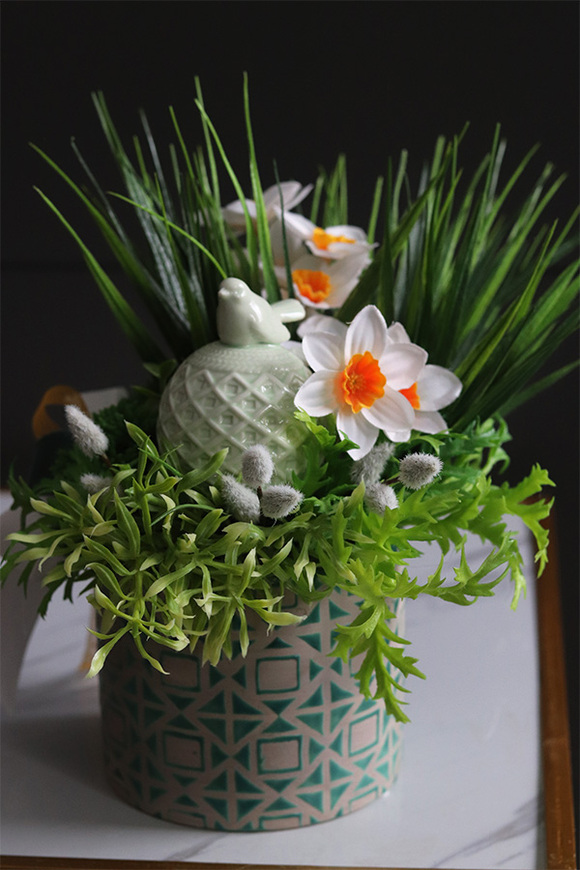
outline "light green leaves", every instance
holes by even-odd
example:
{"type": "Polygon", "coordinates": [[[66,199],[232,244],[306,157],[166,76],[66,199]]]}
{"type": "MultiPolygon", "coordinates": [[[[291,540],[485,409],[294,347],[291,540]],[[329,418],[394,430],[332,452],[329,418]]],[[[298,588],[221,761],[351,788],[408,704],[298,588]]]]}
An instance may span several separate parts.
{"type": "MultiPolygon", "coordinates": [[[[324,468],[336,467],[335,485],[323,475],[323,492],[306,498],[295,513],[268,526],[232,520],[213,481],[226,455],[222,450],[200,468],[180,474],[140,428],[128,423],[127,430],[139,450],[135,464],[112,467],[111,485],[91,496],[69,483],[46,499],[31,499],[36,512],[29,527],[12,535],[2,576],[23,561],[41,567],[51,558],[55,562],[42,581],[46,591],[41,611],[59,588],[70,598],[74,586],[87,592],[102,621],[101,646],[93,661],[90,674],[96,674],[119,639],[128,633],[151,666],[162,668],[146,639],[176,651],[201,644],[203,658],[213,664],[233,653],[235,639],[245,651],[250,641],[247,618],[250,611],[274,630],[299,623],[303,618],[288,606],[287,592],[307,606],[339,589],[356,595],[360,603],[358,617],[337,626],[333,654],[345,660],[361,655],[359,678],[362,693],[368,695],[375,680],[375,696],[384,698],[387,710],[403,721],[401,676],[423,676],[406,650],[408,641],[394,634],[391,624],[397,599],[429,595],[463,606],[493,594],[496,585],[509,576],[514,588],[513,607],[526,587],[517,537],[506,525],[508,515],[519,516],[536,537],[540,570],[546,559],[547,533],[542,524],[551,507],[544,500],[531,501],[552,482],[538,466],[516,487],[492,484],[489,472],[506,458],[502,444],[510,437],[503,422],[469,426],[464,432],[414,438],[412,449],[428,448],[443,459],[443,472],[428,486],[416,491],[401,489],[396,506],[380,515],[365,510],[365,484],[345,484],[343,450],[336,436],[303,415],[298,415],[310,433],[304,450],[324,468]],[[429,577],[415,576],[412,564],[425,540],[440,547],[440,565],[429,577]],[[489,552],[477,565],[468,562],[464,544],[468,531],[489,542],[489,552]],[[459,554],[458,566],[444,574],[444,556],[455,548],[459,554]]],[[[397,469],[396,449],[385,468],[386,477],[397,469]]]]}

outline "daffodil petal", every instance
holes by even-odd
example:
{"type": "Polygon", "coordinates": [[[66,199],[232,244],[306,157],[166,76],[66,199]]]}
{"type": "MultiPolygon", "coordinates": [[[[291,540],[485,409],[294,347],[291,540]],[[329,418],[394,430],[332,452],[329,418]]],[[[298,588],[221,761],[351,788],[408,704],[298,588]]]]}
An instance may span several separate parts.
{"type": "Polygon", "coordinates": [[[356,414],[345,408],[338,411],[336,421],[337,430],[359,446],[348,451],[350,456],[355,460],[363,458],[371,450],[375,443],[379,434],[379,430],[359,413],[356,414]]]}
{"type": "Polygon", "coordinates": [[[336,260],[351,259],[362,255],[365,259],[363,263],[365,266],[369,251],[375,246],[368,243],[365,231],[361,228],[349,225],[327,226],[324,231],[325,244],[320,248],[317,243],[313,225],[313,230],[309,237],[305,239],[306,245],[313,255],[323,258],[328,258],[336,260]]]}
{"type": "Polygon", "coordinates": [[[387,386],[382,397],[376,400],[371,407],[363,408],[360,412],[370,423],[382,430],[408,430],[414,425],[415,413],[410,403],[401,394],[387,386]]]}
{"type": "Polygon", "coordinates": [[[289,340],[285,342],[282,342],[281,346],[292,352],[296,356],[302,361],[300,362],[306,363],[306,360],[304,356],[302,342],[293,340],[289,340]]]}
{"type": "Polygon", "coordinates": [[[312,241],[306,240],[306,245],[313,255],[322,258],[328,258],[339,261],[347,260],[351,260],[355,257],[364,254],[366,256],[371,248],[366,242],[332,242],[324,249],[319,248],[312,241]]]}
{"type": "MultiPolygon", "coordinates": [[[[245,214],[241,200],[236,200],[223,207],[222,212],[225,221],[235,229],[245,229],[245,214]]],[[[246,200],[246,205],[249,215],[252,220],[256,220],[256,206],[254,200],[246,200]]]]}
{"type": "Polygon", "coordinates": [[[287,285],[286,274],[286,270],[285,266],[274,264],[274,273],[280,286],[285,288],[287,285]]]}
{"type": "Polygon", "coordinates": [[[390,441],[397,443],[407,442],[411,436],[411,429],[404,430],[385,430],[385,433],[390,441]]]}
{"type": "Polygon", "coordinates": [[[388,385],[394,390],[407,389],[417,382],[424,368],[428,356],[426,351],[416,345],[410,344],[387,344],[379,358],[379,366],[386,377],[388,385]]]}
{"type": "Polygon", "coordinates": [[[442,367],[434,365],[426,365],[417,382],[417,389],[420,401],[420,410],[425,411],[436,411],[449,405],[461,394],[462,384],[459,378],[451,371],[442,367]]]}
{"type": "Polygon", "coordinates": [[[310,238],[316,226],[313,222],[301,215],[292,213],[284,212],[283,218],[280,212],[280,218],[282,219],[287,231],[294,235],[298,236],[302,241],[310,238]]]}
{"type": "Polygon", "coordinates": [[[297,330],[297,335],[303,339],[306,335],[321,332],[328,332],[338,337],[343,344],[347,329],[346,325],[333,316],[318,314],[313,312],[302,321],[297,330]]]}
{"type": "Polygon", "coordinates": [[[348,297],[354,286],[356,279],[351,283],[340,285],[336,285],[332,282],[332,289],[326,300],[318,305],[311,302],[311,306],[326,310],[331,309],[337,309],[341,307],[343,303],[348,297]]]}
{"type": "Polygon", "coordinates": [[[302,238],[287,231],[284,238],[282,221],[279,217],[275,217],[269,224],[271,247],[275,265],[281,267],[284,273],[283,278],[283,285],[286,286],[286,263],[285,256],[287,250],[290,263],[294,262],[302,255],[304,250],[302,238]]]}
{"type": "Polygon", "coordinates": [[[306,253],[292,263],[292,271],[296,270],[321,271],[330,274],[327,264],[311,254],[306,253]]]}
{"type": "MultiPolygon", "coordinates": [[[[368,305],[357,314],[348,328],[345,343],[345,359],[349,360],[354,355],[359,353],[363,354],[368,350],[376,359],[380,359],[386,350],[387,342],[386,324],[382,315],[376,306],[368,305]]],[[[381,367],[381,371],[386,375],[386,371],[381,367]]]]}
{"type": "Polygon", "coordinates": [[[421,432],[431,434],[435,434],[442,431],[445,431],[448,427],[442,415],[437,411],[416,411],[414,428],[421,432]]]}
{"type": "Polygon", "coordinates": [[[323,371],[312,374],[296,393],[294,400],[296,407],[301,408],[314,417],[324,416],[335,411],[337,404],[334,385],[336,375],[323,371]]]}
{"type": "Polygon", "coordinates": [[[387,328],[387,335],[390,341],[394,343],[410,343],[410,339],[403,325],[397,321],[387,328]]]}
{"type": "MultiPolygon", "coordinates": [[[[368,265],[369,261],[368,252],[364,252],[338,260],[329,266],[328,272],[332,279],[334,285],[348,285],[350,290],[353,288],[364,268],[368,265]]],[[[366,306],[370,308],[375,306],[366,306]]]]}
{"type": "Polygon", "coordinates": [[[293,181],[288,182],[283,182],[282,185],[284,201],[284,207],[287,212],[302,202],[310,193],[313,189],[314,185],[310,184],[303,186],[297,182],[293,181]]]}
{"type": "Polygon", "coordinates": [[[325,232],[331,235],[343,236],[356,241],[362,241],[366,242],[367,237],[365,232],[362,228],[350,225],[332,225],[334,226],[325,227],[325,232]]]}
{"type": "Polygon", "coordinates": [[[284,212],[298,205],[309,194],[312,189],[313,185],[302,186],[299,182],[291,180],[270,186],[263,192],[264,203],[267,211],[271,212],[275,209],[280,209],[283,203],[284,212]],[[280,201],[280,193],[282,197],[282,204],[280,201]]]}
{"type": "Polygon", "coordinates": [[[272,185],[263,191],[263,200],[266,210],[270,210],[275,207],[279,207],[282,205],[284,197],[284,186],[288,185],[288,181],[280,184],[280,188],[276,185],[272,185]],[[281,193],[282,195],[282,203],[281,200],[281,193]]]}
{"type": "Polygon", "coordinates": [[[305,357],[311,368],[315,371],[325,370],[331,372],[338,373],[344,366],[344,359],[342,349],[342,342],[338,336],[329,332],[317,332],[305,336],[303,342],[303,348],[305,357]]]}

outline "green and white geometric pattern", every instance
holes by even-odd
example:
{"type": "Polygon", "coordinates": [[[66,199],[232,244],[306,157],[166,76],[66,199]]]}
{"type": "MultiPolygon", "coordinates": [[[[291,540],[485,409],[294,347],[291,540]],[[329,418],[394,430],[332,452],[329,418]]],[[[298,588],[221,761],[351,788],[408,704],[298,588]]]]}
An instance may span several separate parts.
{"type": "MultiPolygon", "coordinates": [[[[392,784],[398,771],[401,725],[385,714],[383,702],[363,699],[353,675],[358,667],[327,655],[332,646],[331,630],[337,621],[349,620],[357,603],[352,596],[344,594],[319,602],[301,625],[279,628],[267,635],[262,623],[254,623],[247,658],[237,655],[215,667],[201,664],[197,655],[157,650],[168,675],[161,674],[143,661],[130,640],[123,639],[113,650],[100,677],[107,776],[117,793],[127,802],[153,815],[187,825],[221,830],[254,831],[295,827],[321,822],[352,812],[382,795],[392,784]]],[[[401,631],[402,602],[397,602],[398,620],[401,631]]]]}

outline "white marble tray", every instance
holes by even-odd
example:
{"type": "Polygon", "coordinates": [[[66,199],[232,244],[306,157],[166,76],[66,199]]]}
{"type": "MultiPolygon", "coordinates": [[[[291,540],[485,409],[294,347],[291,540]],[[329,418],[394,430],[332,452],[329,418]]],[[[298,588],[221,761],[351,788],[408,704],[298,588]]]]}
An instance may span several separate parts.
{"type": "MultiPolygon", "coordinates": [[[[381,800],[343,819],[299,830],[250,834],[206,832],[176,826],[147,816],[120,802],[108,789],[101,766],[97,683],[84,679],[79,668],[86,641],[85,627],[90,617],[86,603],[55,602],[46,620],[37,623],[28,648],[13,709],[4,710],[2,728],[2,807],[1,850],[4,855],[47,856],[94,859],[188,862],[200,868],[222,863],[251,867],[281,864],[317,867],[442,868],[535,870],[546,866],[542,805],[538,664],[533,556],[528,534],[521,530],[529,588],[516,613],[510,609],[510,582],[500,584],[495,596],[466,609],[427,598],[408,603],[406,633],[428,679],[410,681],[412,723],[405,728],[401,776],[391,792],[381,800]]],[[[485,554],[478,541],[470,541],[470,558],[477,559],[485,554]]],[[[422,561],[427,571],[431,562],[427,554],[422,561]]]]}

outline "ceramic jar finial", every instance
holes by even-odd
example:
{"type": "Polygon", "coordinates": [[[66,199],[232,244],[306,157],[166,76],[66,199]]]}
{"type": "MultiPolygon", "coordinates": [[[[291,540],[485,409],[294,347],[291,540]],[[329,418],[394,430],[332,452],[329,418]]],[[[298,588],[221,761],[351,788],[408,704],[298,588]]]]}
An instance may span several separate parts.
{"type": "Polygon", "coordinates": [[[258,344],[280,344],[290,338],[290,334],[284,323],[303,319],[305,312],[299,300],[290,299],[271,304],[250,289],[241,279],[230,277],[223,281],[218,292],[218,300],[216,324],[220,341],[224,344],[237,347],[250,346],[258,344]]]}

